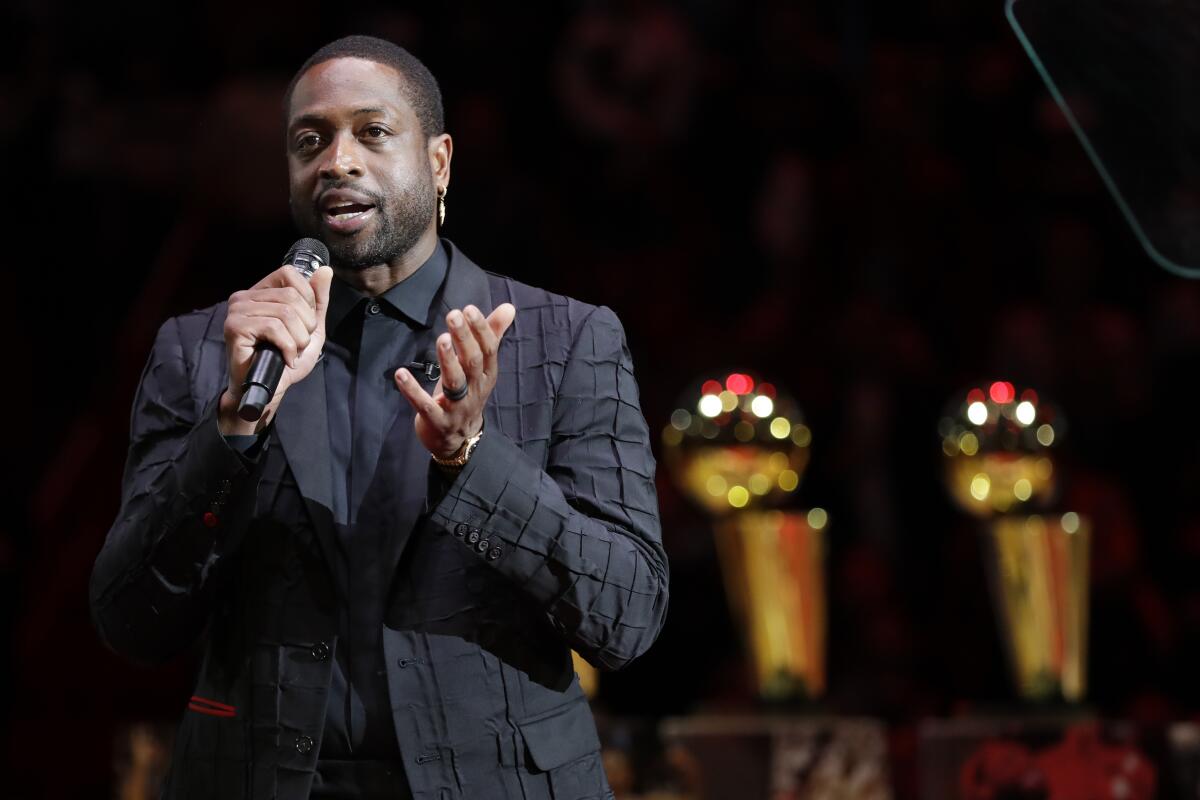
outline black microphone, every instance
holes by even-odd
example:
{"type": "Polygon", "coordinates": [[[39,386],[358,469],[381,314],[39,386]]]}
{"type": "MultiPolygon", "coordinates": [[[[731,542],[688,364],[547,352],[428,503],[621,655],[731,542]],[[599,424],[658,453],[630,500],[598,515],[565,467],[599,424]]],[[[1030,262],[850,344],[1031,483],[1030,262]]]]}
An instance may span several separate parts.
{"type": "MultiPolygon", "coordinates": [[[[265,342],[257,345],[256,352],[242,386],[243,392],[238,408],[238,416],[245,421],[258,421],[277,389],[284,367],[282,355],[275,346],[265,342]]],[[[304,238],[295,242],[287,252],[283,264],[292,266],[307,280],[311,278],[318,268],[329,264],[329,251],[321,241],[311,238],[304,238]]]]}

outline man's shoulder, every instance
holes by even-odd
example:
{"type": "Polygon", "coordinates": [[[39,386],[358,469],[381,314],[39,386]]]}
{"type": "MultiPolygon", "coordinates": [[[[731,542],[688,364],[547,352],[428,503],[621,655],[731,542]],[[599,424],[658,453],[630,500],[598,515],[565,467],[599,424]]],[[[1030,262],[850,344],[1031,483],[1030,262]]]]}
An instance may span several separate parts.
{"type": "Polygon", "coordinates": [[[224,335],[223,330],[227,307],[227,303],[223,301],[206,307],[175,315],[165,320],[160,326],[157,333],[154,346],[156,351],[170,350],[181,351],[185,359],[191,361],[203,348],[215,346],[224,348],[224,335]]]}
{"type": "Polygon", "coordinates": [[[163,328],[174,328],[182,341],[193,342],[199,339],[215,339],[223,341],[223,327],[227,309],[227,301],[222,301],[209,306],[179,314],[170,318],[163,323],[163,328]]]}
{"type": "Polygon", "coordinates": [[[621,325],[614,312],[606,306],[599,306],[562,294],[521,282],[505,275],[485,270],[490,286],[494,305],[509,301],[516,307],[518,318],[536,318],[541,329],[549,336],[553,336],[556,331],[574,341],[585,325],[606,327],[621,331],[621,325]]]}

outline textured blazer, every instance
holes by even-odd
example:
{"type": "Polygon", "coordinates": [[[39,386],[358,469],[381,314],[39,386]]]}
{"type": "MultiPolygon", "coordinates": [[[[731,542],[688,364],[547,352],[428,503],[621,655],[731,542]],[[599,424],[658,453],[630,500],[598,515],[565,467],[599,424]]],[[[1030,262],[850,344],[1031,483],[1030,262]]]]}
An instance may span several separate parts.
{"type": "MultiPolygon", "coordinates": [[[[603,773],[595,724],[571,664],[570,648],[601,669],[618,669],[648,649],[662,627],[667,606],[668,564],[663,550],[648,433],[621,324],[612,312],[484,272],[451,244],[450,266],[433,322],[440,333],[446,311],[473,303],[486,313],[506,300],[517,306],[516,318],[499,347],[499,378],[485,411],[485,433],[467,465],[443,492],[426,466],[418,475],[381,471],[396,489],[383,552],[391,578],[382,633],[392,717],[406,776],[416,798],[610,798],[603,773]]],[[[350,579],[339,566],[331,505],[331,475],[323,361],[285,396],[256,460],[232,451],[217,430],[216,403],[225,385],[224,303],[168,320],[159,331],[134,401],[120,512],[96,561],[89,590],[96,628],[110,648],[140,662],[161,662],[185,650],[207,629],[202,666],[176,741],[166,798],[308,798],[320,747],[333,664],[350,579]]],[[[412,425],[412,411],[399,393],[397,425],[412,425]]]]}

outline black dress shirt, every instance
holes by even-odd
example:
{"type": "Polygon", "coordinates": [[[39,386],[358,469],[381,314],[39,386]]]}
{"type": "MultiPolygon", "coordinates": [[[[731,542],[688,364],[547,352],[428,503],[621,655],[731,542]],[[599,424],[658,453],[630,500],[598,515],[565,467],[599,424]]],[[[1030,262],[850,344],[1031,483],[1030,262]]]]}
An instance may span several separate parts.
{"type": "MultiPolygon", "coordinates": [[[[326,319],[327,340],[324,353],[333,483],[333,513],[351,591],[349,608],[344,613],[320,754],[322,759],[390,759],[399,757],[387,688],[381,630],[389,576],[382,573],[389,515],[383,506],[393,494],[384,486],[371,493],[385,439],[391,447],[415,438],[410,407],[394,385],[395,369],[418,362],[434,361],[431,309],[446,275],[448,258],[440,242],[429,259],[412,275],[377,298],[366,297],[336,277],[332,284],[326,319]],[[402,411],[406,422],[395,425],[402,411]]],[[[425,483],[426,471],[410,478],[425,483]]],[[[383,483],[397,476],[379,474],[383,483]]]]}
{"type": "MultiPolygon", "coordinates": [[[[403,780],[388,691],[381,634],[389,575],[382,574],[391,514],[386,504],[396,496],[386,485],[396,470],[377,471],[385,444],[391,451],[404,452],[415,438],[410,407],[394,386],[394,372],[404,365],[431,391],[433,380],[417,366],[436,363],[431,314],[447,273],[448,256],[442,243],[416,272],[378,297],[368,297],[335,276],[326,315],[327,338],[323,356],[329,420],[333,514],[341,547],[342,565],[351,589],[349,606],[343,612],[321,746],[315,797],[323,787],[333,797],[354,786],[362,792],[386,779],[379,770],[394,765],[398,780],[403,780]]],[[[226,437],[237,450],[249,454],[259,436],[226,437]]],[[[424,483],[428,474],[423,471],[403,478],[424,483]]]]}

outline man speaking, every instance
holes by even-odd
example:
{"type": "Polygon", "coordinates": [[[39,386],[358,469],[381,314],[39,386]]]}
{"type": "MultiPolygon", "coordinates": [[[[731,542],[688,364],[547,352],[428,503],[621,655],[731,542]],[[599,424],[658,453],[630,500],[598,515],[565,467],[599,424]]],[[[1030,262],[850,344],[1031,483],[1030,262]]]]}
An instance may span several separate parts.
{"type": "Polygon", "coordinates": [[[601,668],[618,669],[652,645],[666,613],[668,568],[661,542],[652,457],[622,327],[612,312],[484,272],[438,233],[453,153],[435,78],[410,53],[386,41],[357,35],[328,44],[301,66],[286,95],[291,213],[303,234],[326,243],[332,260],[309,277],[287,264],[216,306],[169,320],[161,327],[135,397],[120,512],[95,563],[89,596],[97,628],[111,648],[141,662],[160,662],[185,650],[207,629],[205,657],[176,741],[166,798],[609,798],[594,722],[571,665],[570,648],[601,668]],[[238,413],[250,364],[267,347],[279,352],[284,366],[272,398],[254,423],[238,413]]]}

